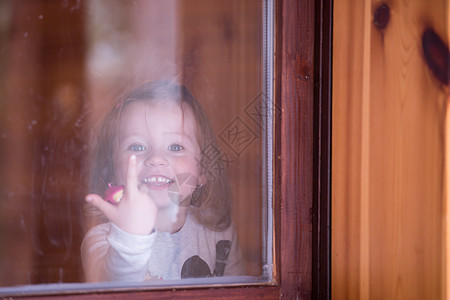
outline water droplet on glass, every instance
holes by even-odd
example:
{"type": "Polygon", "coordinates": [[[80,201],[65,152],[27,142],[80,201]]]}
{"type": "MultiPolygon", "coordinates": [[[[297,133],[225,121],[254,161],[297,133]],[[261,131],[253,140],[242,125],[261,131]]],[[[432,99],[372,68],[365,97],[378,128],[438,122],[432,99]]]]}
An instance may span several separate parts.
{"type": "Polygon", "coordinates": [[[32,120],[30,125],[28,126],[28,130],[30,130],[34,127],[33,126],[37,124],[37,121],[36,120],[32,120]]]}

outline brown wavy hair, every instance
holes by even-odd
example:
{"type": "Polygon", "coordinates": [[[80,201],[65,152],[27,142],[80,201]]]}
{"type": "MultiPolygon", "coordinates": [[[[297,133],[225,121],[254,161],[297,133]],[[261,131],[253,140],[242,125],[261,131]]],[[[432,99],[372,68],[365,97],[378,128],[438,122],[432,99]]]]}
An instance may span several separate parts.
{"type": "MultiPolygon", "coordinates": [[[[201,157],[199,162],[200,174],[206,178],[206,183],[196,192],[195,203],[190,208],[199,223],[215,231],[222,231],[228,228],[231,222],[231,192],[226,172],[213,172],[203,151],[209,147],[214,147],[219,150],[212,127],[204,111],[198,101],[185,86],[166,81],[156,81],[146,83],[134,89],[124,97],[120,98],[104,120],[97,138],[90,166],[90,172],[89,187],[92,192],[102,195],[107,187],[107,183],[112,182],[114,177],[113,154],[118,137],[118,133],[121,116],[124,110],[133,102],[173,101],[179,105],[184,115],[186,109],[191,111],[196,121],[196,137],[201,150],[201,157]]],[[[107,220],[91,205],[88,209],[88,214],[100,216],[103,222],[107,220]]],[[[215,162],[215,169],[225,170],[224,166],[219,165],[223,162],[219,160],[215,162]]]]}

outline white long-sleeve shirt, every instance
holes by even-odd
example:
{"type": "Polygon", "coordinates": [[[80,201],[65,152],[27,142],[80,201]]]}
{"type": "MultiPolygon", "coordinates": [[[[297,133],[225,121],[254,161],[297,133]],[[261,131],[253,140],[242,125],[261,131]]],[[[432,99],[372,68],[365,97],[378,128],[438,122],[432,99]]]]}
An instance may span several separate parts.
{"type": "Polygon", "coordinates": [[[87,281],[91,282],[100,281],[141,281],[147,279],[174,279],[200,277],[243,275],[243,267],[235,230],[233,225],[223,232],[215,232],[197,223],[194,217],[188,213],[185,224],[177,233],[157,232],[147,235],[137,235],[129,234],[110,222],[101,224],[94,227],[86,234],[81,247],[82,259],[87,281]]]}

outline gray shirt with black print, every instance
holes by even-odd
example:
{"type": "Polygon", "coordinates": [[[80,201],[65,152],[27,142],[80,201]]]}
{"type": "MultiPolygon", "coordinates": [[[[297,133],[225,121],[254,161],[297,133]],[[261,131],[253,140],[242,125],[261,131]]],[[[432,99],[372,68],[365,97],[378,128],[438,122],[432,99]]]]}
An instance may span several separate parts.
{"type": "Polygon", "coordinates": [[[197,223],[194,217],[188,213],[185,224],[177,233],[157,232],[147,235],[139,235],[129,234],[110,222],[101,224],[94,227],[86,234],[81,247],[82,253],[82,259],[87,281],[91,282],[100,281],[140,281],[148,279],[173,279],[203,277],[244,275],[243,264],[234,225],[221,232],[215,232],[197,223]]]}

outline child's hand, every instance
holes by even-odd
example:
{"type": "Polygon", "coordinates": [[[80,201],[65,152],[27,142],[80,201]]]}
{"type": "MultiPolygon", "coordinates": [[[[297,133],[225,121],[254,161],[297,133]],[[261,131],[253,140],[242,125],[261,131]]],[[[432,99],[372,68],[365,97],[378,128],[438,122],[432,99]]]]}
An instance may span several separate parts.
{"type": "Polygon", "coordinates": [[[136,165],[136,156],[133,155],[129,157],[126,184],[122,200],[117,204],[112,204],[106,201],[100,196],[96,194],[90,194],[86,196],[86,201],[91,203],[105,214],[108,219],[120,228],[128,233],[144,235],[149,234],[153,231],[157,212],[157,208],[153,200],[145,191],[146,189],[145,185],[142,187],[143,191],[139,190],[138,183],[136,165]]]}

